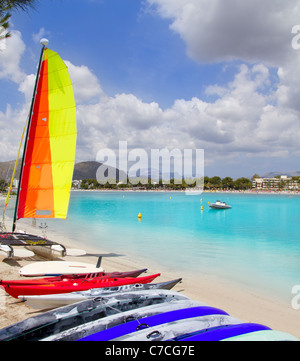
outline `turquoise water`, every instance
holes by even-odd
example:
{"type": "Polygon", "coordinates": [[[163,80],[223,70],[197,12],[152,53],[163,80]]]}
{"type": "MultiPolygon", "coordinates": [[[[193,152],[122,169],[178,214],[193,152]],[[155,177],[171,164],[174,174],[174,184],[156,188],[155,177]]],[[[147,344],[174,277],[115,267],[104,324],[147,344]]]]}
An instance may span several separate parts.
{"type": "Polygon", "coordinates": [[[172,272],[175,277],[181,277],[186,273],[194,273],[221,277],[290,301],[292,286],[300,284],[300,196],[285,195],[227,194],[204,193],[199,196],[188,196],[183,193],[155,192],[92,192],[77,191],[72,193],[67,221],[47,220],[50,229],[55,229],[80,242],[87,245],[96,246],[108,252],[112,252],[142,259],[145,267],[150,267],[147,263],[161,265],[161,273],[164,269],[172,272]],[[208,202],[215,202],[218,198],[232,205],[231,210],[214,210],[209,208],[208,202]],[[139,211],[142,215],[142,221],[138,221],[139,211]]]}
{"type": "Polygon", "coordinates": [[[282,195],[230,194],[203,193],[199,196],[188,196],[183,193],[103,192],[72,192],[67,220],[58,223],[58,227],[70,236],[94,246],[98,246],[106,251],[130,255],[152,261],[173,272],[176,277],[186,272],[220,276],[290,300],[292,287],[300,283],[300,196],[282,195]],[[209,208],[208,202],[215,202],[218,198],[232,205],[231,210],[214,210],[209,208]],[[138,221],[138,212],[142,213],[142,221],[138,221]]]}

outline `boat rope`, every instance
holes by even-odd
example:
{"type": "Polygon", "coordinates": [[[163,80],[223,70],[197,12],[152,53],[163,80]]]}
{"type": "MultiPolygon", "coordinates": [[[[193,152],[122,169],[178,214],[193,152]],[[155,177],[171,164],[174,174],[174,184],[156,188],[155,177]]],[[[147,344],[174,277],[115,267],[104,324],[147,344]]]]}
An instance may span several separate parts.
{"type": "Polygon", "coordinates": [[[14,168],[10,184],[9,188],[5,202],[3,213],[2,226],[2,230],[5,231],[6,231],[5,222],[5,213],[8,205],[11,192],[15,175],[19,158],[20,153],[26,128],[27,128],[28,121],[29,119],[29,115],[27,119],[28,120],[26,120],[22,135],[18,151],[17,157],[14,168]]]}

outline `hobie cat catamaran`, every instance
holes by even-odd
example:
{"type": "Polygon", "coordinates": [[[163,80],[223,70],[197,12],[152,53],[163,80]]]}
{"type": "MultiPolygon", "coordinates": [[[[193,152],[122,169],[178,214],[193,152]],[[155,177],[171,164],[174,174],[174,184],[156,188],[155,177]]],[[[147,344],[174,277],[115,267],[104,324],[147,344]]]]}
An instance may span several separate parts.
{"type": "MultiPolygon", "coordinates": [[[[15,232],[17,220],[23,218],[58,218],[65,219],[67,215],[75,158],[76,140],[77,135],[76,126],[76,110],[73,90],[67,67],[57,53],[47,48],[48,39],[41,39],[42,48],[28,120],[24,129],[19,151],[19,153],[25,132],[25,141],[12,228],[12,232],[0,232],[0,260],[6,257],[10,258],[16,255],[15,246],[25,246],[35,252],[42,251],[44,256],[65,256],[67,251],[64,246],[41,237],[15,232]]],[[[5,231],[5,211],[8,204],[12,182],[5,202],[3,217],[3,231],[5,231]]],[[[17,163],[16,163],[12,178],[14,179],[17,163]]]]}

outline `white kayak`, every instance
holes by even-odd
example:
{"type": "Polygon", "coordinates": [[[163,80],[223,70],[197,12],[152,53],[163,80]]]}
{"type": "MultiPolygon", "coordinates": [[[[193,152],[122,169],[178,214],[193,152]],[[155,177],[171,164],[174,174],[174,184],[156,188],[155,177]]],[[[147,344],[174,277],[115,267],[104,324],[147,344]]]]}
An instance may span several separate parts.
{"type": "MultiPolygon", "coordinates": [[[[114,287],[97,288],[84,291],[61,294],[37,295],[18,296],[18,299],[22,301],[22,302],[26,302],[29,307],[36,309],[51,309],[61,307],[82,301],[99,297],[103,297],[109,295],[120,293],[139,291],[144,291],[158,289],[162,289],[169,290],[173,288],[182,279],[177,279],[175,280],[169,281],[153,284],[154,283],[144,284],[136,284],[126,285],[114,287]]],[[[150,293],[153,291],[149,291],[150,293]]]]}
{"type": "Polygon", "coordinates": [[[81,274],[103,272],[104,269],[95,265],[86,263],[63,261],[48,261],[42,262],[38,262],[32,263],[23,267],[19,270],[19,274],[23,276],[57,276],[64,274],[81,274]]]}
{"type": "Polygon", "coordinates": [[[165,302],[147,306],[119,313],[87,322],[43,339],[40,341],[76,341],[82,338],[109,328],[113,327],[135,320],[140,319],[165,312],[169,312],[173,310],[178,310],[190,307],[205,306],[202,302],[179,298],[175,295],[174,299],[165,298],[165,302]]]}

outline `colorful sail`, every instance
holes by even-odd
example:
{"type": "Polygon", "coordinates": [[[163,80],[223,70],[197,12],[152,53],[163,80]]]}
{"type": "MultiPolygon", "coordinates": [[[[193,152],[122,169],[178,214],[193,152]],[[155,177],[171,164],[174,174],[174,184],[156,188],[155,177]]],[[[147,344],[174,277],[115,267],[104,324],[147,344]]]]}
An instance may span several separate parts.
{"type": "Polygon", "coordinates": [[[66,218],[67,214],[75,157],[76,139],[77,135],[76,128],[76,111],[73,90],[67,67],[58,54],[45,47],[43,54],[33,105],[33,109],[29,125],[27,141],[22,169],[19,192],[16,218],[66,218]]]}

